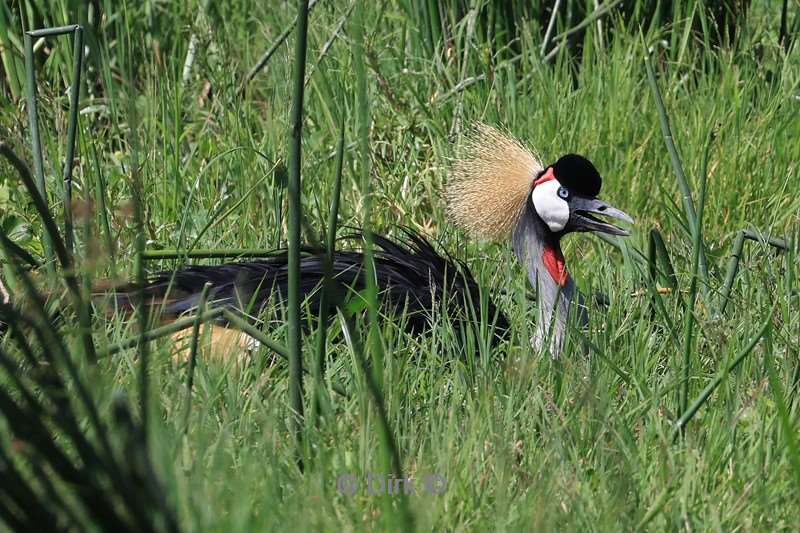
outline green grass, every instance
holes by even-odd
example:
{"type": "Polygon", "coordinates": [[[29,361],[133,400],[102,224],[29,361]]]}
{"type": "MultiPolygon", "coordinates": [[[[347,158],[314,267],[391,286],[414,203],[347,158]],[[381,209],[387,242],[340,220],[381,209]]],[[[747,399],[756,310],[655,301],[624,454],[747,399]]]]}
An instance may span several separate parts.
{"type": "MultiPolygon", "coordinates": [[[[429,11],[417,19],[408,15],[427,2],[367,3],[363,11],[370,154],[363,154],[353,15],[345,2],[321,1],[309,17],[302,156],[303,240],[324,243],[340,133],[344,123],[345,153],[338,226],[361,225],[367,211],[373,231],[396,233],[396,223],[422,228],[468,264],[513,321],[513,339],[496,352],[481,344],[476,359],[459,358],[459,342],[443,317],[428,336],[407,337],[391,320],[381,326],[384,365],[381,384],[388,421],[407,475],[444,474],[449,484],[441,496],[409,495],[407,503],[420,530],[525,529],[567,530],[671,529],[712,530],[799,529],[800,472],[798,266],[794,255],[777,255],[768,247],[748,241],[726,313],[716,314],[733,237],[744,227],[791,239],[800,219],[800,54],[796,45],[786,54],[778,43],[781,2],[752,5],[733,42],[716,46],[697,4],[655,28],[643,27],[675,141],[696,205],[704,168],[708,172],[702,226],[710,287],[698,287],[696,302],[686,301],[694,269],[693,240],[647,78],[638,27],[631,19],[603,18],[607,32],[600,42],[593,22],[579,44],[543,63],[539,21],[520,21],[519,41],[507,50],[488,40],[487,20],[442,9],[443,19],[457,21],[444,48],[429,11]],[[602,196],[636,218],[634,233],[620,251],[586,234],[568,237],[563,252],[583,293],[604,292],[610,307],[594,311],[587,336],[597,350],[588,357],[575,339],[558,362],[532,351],[528,344],[536,305],[508,243],[470,242],[446,223],[440,194],[454,137],[473,119],[502,124],[537,149],[546,162],[570,150],[590,156],[604,177],[602,196]],[[647,253],[650,229],[660,229],[683,292],[662,295],[663,311],[652,311],[647,266],[636,262],[634,248],[647,253]],[[765,337],[717,387],[674,443],[672,437],[682,402],[692,403],[769,321],[765,337]],[[684,362],[685,323],[694,327],[688,359],[684,362]],[[369,171],[372,198],[365,207],[363,179],[369,171]],[[681,400],[684,368],[689,368],[688,395],[681,400]],[[715,136],[703,165],[711,129],[715,136]]],[[[133,277],[136,244],[131,163],[138,157],[147,248],[272,248],[286,245],[288,201],[285,174],[289,142],[294,40],[292,35],[241,94],[242,79],[296,14],[294,1],[277,8],[250,1],[213,2],[205,16],[197,17],[202,2],[102,4],[106,17],[93,28],[56,1],[19,2],[49,15],[36,26],[84,23],[90,49],[81,97],[74,198],[90,201],[91,240],[79,233],[85,221],[76,215],[76,256],[81,271],[95,278],[133,277]],[[197,34],[198,50],[187,83],[181,80],[190,34],[197,34]]],[[[319,424],[309,415],[303,430],[305,472],[298,472],[285,362],[264,349],[244,368],[197,359],[186,435],[187,365],[174,363],[169,341],[152,342],[148,359],[150,451],[179,522],[186,530],[265,530],[282,526],[373,529],[402,520],[400,500],[337,492],[337,475],[384,471],[386,446],[358,359],[336,320],[330,332],[326,374],[349,389],[349,398],[332,392],[319,424]]],[[[61,221],[61,182],[72,47],[64,37],[36,55],[40,89],[39,113],[51,210],[61,221]]],[[[42,257],[42,224],[10,165],[0,162],[0,224],[9,238],[42,257]]],[[[106,419],[118,389],[137,399],[140,367],[135,347],[91,366],[79,365],[106,419]]],[[[0,102],[0,137],[31,163],[25,106],[9,98],[0,102]]],[[[132,335],[136,326],[96,321],[98,352],[132,335]]],[[[304,338],[304,368],[315,367],[315,335],[304,338]]],[[[376,339],[359,323],[364,355],[372,359],[376,339]]],[[[305,412],[312,413],[313,379],[305,380],[305,412]]],[[[82,352],[77,329],[68,339],[76,355],[82,352]]],[[[0,445],[8,445],[9,426],[0,420],[0,445]]],[[[266,333],[284,343],[285,326],[266,333]]],[[[162,261],[147,268],[169,268],[177,262],[162,261]]],[[[570,29],[559,20],[553,36],[570,29]]]]}

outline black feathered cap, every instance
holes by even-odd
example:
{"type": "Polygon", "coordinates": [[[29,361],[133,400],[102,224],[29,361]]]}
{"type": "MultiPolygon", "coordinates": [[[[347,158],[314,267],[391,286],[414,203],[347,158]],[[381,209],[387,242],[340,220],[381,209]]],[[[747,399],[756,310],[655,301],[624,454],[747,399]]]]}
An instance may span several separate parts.
{"type": "Polygon", "coordinates": [[[561,185],[567,188],[574,193],[582,196],[591,197],[599,196],[602,180],[597,170],[589,160],[582,156],[575,154],[567,154],[558,159],[558,161],[552,165],[554,175],[561,185]]]}

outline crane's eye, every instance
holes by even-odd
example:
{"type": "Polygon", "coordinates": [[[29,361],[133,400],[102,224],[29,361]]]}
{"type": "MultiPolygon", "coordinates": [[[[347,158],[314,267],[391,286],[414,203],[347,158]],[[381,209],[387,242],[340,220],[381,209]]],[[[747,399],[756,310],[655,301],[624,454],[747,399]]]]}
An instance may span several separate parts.
{"type": "Polygon", "coordinates": [[[567,200],[568,199],[570,195],[569,190],[562,186],[558,189],[557,193],[559,197],[565,200],[567,200]]]}

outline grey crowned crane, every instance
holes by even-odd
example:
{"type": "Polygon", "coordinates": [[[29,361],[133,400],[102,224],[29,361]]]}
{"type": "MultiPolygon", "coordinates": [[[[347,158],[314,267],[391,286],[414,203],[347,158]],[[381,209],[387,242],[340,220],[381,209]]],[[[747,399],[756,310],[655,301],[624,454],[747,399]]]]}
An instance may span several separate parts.
{"type": "MultiPolygon", "coordinates": [[[[537,292],[540,305],[533,344],[543,348],[551,327],[553,333],[549,347],[553,358],[561,352],[568,315],[573,304],[582,302],[561,252],[560,239],[571,232],[600,232],[616,235],[628,235],[627,231],[599,219],[595,215],[633,221],[627,214],[597,198],[601,187],[601,176],[590,161],[579,155],[567,154],[545,168],[521,143],[491,127],[478,124],[468,138],[463,155],[455,160],[445,195],[449,220],[479,237],[511,240],[514,252],[527,271],[529,281],[537,292]]],[[[409,331],[418,332],[428,327],[433,306],[442,306],[458,328],[475,320],[480,288],[465,264],[446,254],[442,255],[424,238],[408,229],[399,241],[375,235],[375,267],[380,302],[384,312],[406,312],[404,324],[409,331]]],[[[209,266],[192,266],[173,272],[158,273],[142,288],[145,305],[159,307],[163,317],[175,317],[198,306],[202,287],[210,281],[209,305],[234,307],[257,317],[267,306],[280,307],[287,293],[287,254],[279,253],[262,260],[209,266]]],[[[362,252],[337,250],[333,259],[333,271],[338,291],[330,301],[331,310],[365,287],[362,252]]],[[[320,285],[324,277],[324,251],[304,253],[300,264],[302,289],[307,301],[303,308],[318,317],[321,300],[320,285]]],[[[494,322],[496,339],[504,338],[509,326],[506,318],[489,300],[487,320],[494,322]]],[[[117,304],[129,308],[133,286],[116,293],[117,304]]]]}

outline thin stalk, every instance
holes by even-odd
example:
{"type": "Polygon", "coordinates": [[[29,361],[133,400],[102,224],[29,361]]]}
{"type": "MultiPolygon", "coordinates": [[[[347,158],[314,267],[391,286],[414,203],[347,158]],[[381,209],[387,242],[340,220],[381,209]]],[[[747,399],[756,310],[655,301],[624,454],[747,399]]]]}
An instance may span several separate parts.
{"type": "Polygon", "coordinates": [[[789,249],[789,244],[786,239],[770,237],[766,236],[759,231],[749,229],[745,229],[743,232],[745,239],[755,241],[764,244],[768,244],[771,246],[779,249],[785,251],[789,249]]]}
{"type": "MultiPolygon", "coordinates": [[[[300,288],[300,263],[302,206],[301,201],[301,156],[304,86],[307,43],[307,28],[309,4],[308,0],[299,0],[298,8],[294,66],[294,88],[292,104],[292,122],[289,162],[288,191],[289,200],[288,249],[288,338],[289,360],[289,394],[290,405],[293,411],[292,420],[299,451],[301,449],[303,421],[302,357],[301,304],[302,294],[300,288]]],[[[298,464],[302,470],[302,459],[298,455],[298,464]]]]}
{"type": "MultiPolygon", "coordinates": [[[[277,50],[286,40],[299,21],[299,14],[284,30],[259,59],[256,63],[248,72],[241,86],[240,91],[243,92],[246,87],[252,80],[266,65],[277,50]]],[[[311,0],[308,4],[306,11],[306,18],[308,13],[317,4],[318,0],[311,0]]]]}
{"type": "MultiPolygon", "coordinates": [[[[662,132],[669,154],[678,185],[681,192],[683,205],[691,233],[694,235],[698,221],[689,185],[678,153],[674,142],[667,114],[650,59],[650,56],[642,35],[642,43],[645,53],[645,64],[648,80],[656,107],[662,132]]],[[[708,287],[708,272],[702,240],[699,259],[699,270],[702,284],[708,287]]]]}
{"type": "Polygon", "coordinates": [[[548,45],[550,41],[550,37],[554,28],[558,12],[560,6],[561,0],[555,0],[551,13],[551,16],[548,23],[543,41],[541,47],[540,51],[540,55],[544,56],[548,45]]]}
{"type": "Polygon", "coordinates": [[[752,351],[771,326],[774,312],[778,304],[776,303],[768,314],[767,318],[753,339],[748,343],[725,369],[722,374],[720,374],[709,383],[700,394],[681,416],[675,424],[671,436],[673,441],[682,433],[684,428],[708,399],[714,391],[731,372],[735,370],[752,351]]]}
{"type": "Polygon", "coordinates": [[[192,335],[190,345],[190,353],[187,377],[186,407],[184,417],[184,435],[188,434],[189,418],[191,410],[191,401],[194,375],[197,359],[197,354],[199,342],[201,322],[199,319],[205,311],[207,298],[209,290],[212,284],[206,281],[202,289],[197,309],[197,320],[193,323],[192,335]]]}
{"type": "Polygon", "coordinates": [[[29,31],[25,33],[37,38],[52,37],[74,32],[78,26],[74,24],[70,25],[49,28],[45,28],[29,31]]]}
{"type": "Polygon", "coordinates": [[[353,0],[350,4],[329,38],[322,47],[317,57],[315,65],[310,68],[305,80],[306,86],[310,82],[316,69],[320,66],[322,62],[334,43],[341,34],[344,27],[354,7],[357,0],[353,0]]]}
{"type": "Polygon", "coordinates": [[[220,318],[223,314],[223,308],[216,308],[197,315],[183,318],[175,321],[163,326],[146,330],[139,335],[121,341],[109,347],[99,355],[102,357],[106,357],[114,355],[122,351],[135,347],[142,342],[149,342],[194,326],[197,323],[203,323],[220,318]]]}
{"type": "Polygon", "coordinates": [[[63,174],[64,200],[64,231],[67,250],[71,255],[74,251],[74,241],[72,207],[72,175],[74,163],[75,144],[78,116],[78,102],[80,90],[83,50],[83,28],[77,25],[74,30],[73,57],[73,72],[70,90],[70,105],[68,123],[66,151],[63,174]]]}
{"type": "Polygon", "coordinates": [[[355,12],[353,30],[353,58],[356,81],[356,104],[358,133],[357,138],[359,145],[360,190],[363,200],[362,222],[364,241],[363,261],[366,277],[365,290],[368,313],[370,346],[373,375],[379,390],[383,391],[383,349],[378,326],[377,284],[375,271],[371,225],[371,212],[370,153],[369,136],[370,116],[364,47],[363,6],[358,6],[355,12]]]}
{"type": "MultiPolygon", "coordinates": [[[[708,175],[708,164],[712,145],[716,135],[713,125],[708,132],[704,148],[702,161],[700,171],[701,181],[702,179],[698,210],[698,232],[700,240],[698,244],[693,242],[693,246],[699,246],[698,254],[704,255],[702,231],[703,213],[708,175]]],[[[700,287],[703,298],[708,305],[708,297],[709,287],[706,276],[706,282],[700,287]]],[[[692,277],[696,280],[696,271],[692,277]]],[[[713,108],[710,115],[714,115],[713,108]]]]}
{"type": "Polygon", "coordinates": [[[345,126],[346,122],[342,119],[338,146],[332,200],[327,223],[326,238],[326,252],[323,265],[324,275],[318,324],[315,375],[316,386],[315,401],[315,408],[317,420],[324,404],[328,403],[324,385],[325,362],[327,339],[327,325],[329,317],[329,308],[334,281],[333,262],[336,237],[344,154],[345,126]]]}
{"type": "Polygon", "coordinates": [[[240,248],[219,248],[217,249],[197,249],[190,251],[185,251],[178,249],[145,250],[142,255],[143,260],[155,260],[178,259],[193,258],[197,259],[204,258],[263,258],[275,253],[276,249],[240,248]]]}
{"type": "Polygon", "coordinates": [[[782,251],[790,251],[790,243],[785,239],[765,236],[761,232],[749,229],[738,231],[732,246],[732,252],[727,267],[725,280],[721,291],[720,302],[717,314],[721,316],[725,312],[735,278],[738,273],[739,265],[742,257],[745,240],[750,240],[771,246],[782,251]]]}
{"type": "MultiPolygon", "coordinates": [[[[133,218],[135,230],[134,249],[134,281],[137,288],[132,297],[136,305],[136,315],[139,331],[146,332],[148,328],[149,312],[148,306],[144,305],[145,270],[142,255],[145,249],[146,236],[143,204],[145,200],[141,171],[139,164],[139,118],[135,100],[135,91],[131,90],[127,99],[127,111],[130,128],[130,143],[131,160],[130,169],[133,206],[133,218]]],[[[137,346],[139,362],[138,383],[141,430],[141,445],[148,450],[149,422],[149,344],[141,334],[137,346]]],[[[127,61],[126,78],[130,86],[134,87],[131,63],[127,61]]],[[[125,56],[132,48],[129,35],[122,43],[122,52],[125,56]]]]}

